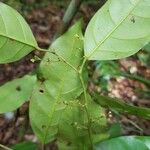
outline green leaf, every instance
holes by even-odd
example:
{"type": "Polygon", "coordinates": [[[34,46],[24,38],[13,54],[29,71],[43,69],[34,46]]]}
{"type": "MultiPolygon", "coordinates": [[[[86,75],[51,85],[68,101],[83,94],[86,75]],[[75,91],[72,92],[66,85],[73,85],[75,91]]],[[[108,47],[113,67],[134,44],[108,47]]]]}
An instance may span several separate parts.
{"type": "Polygon", "coordinates": [[[112,98],[107,96],[103,96],[95,93],[93,96],[94,96],[95,101],[103,107],[107,107],[111,109],[113,109],[121,113],[127,113],[132,115],[136,115],[140,117],[142,117],[146,119],[150,119],[150,109],[148,108],[140,107],[129,105],[124,102],[122,101],[124,100],[120,100],[116,98],[112,98]]]}
{"type": "Polygon", "coordinates": [[[110,128],[109,130],[109,134],[111,138],[112,138],[116,137],[121,136],[122,132],[121,126],[120,123],[113,123],[110,128]]]}
{"type": "Polygon", "coordinates": [[[18,108],[19,107],[30,98],[36,78],[35,76],[27,75],[23,77],[22,78],[13,80],[9,82],[0,87],[0,113],[3,113],[12,111],[18,108]]]}
{"type": "Polygon", "coordinates": [[[144,48],[149,54],[150,52],[150,41],[144,48]]]}
{"type": "Polygon", "coordinates": [[[145,137],[141,136],[136,137],[137,139],[143,141],[141,142],[145,142],[144,143],[150,150],[150,136],[143,136],[145,137]]]}
{"type": "Polygon", "coordinates": [[[38,75],[39,79],[35,87],[30,105],[30,116],[32,127],[34,131],[39,138],[43,143],[47,143],[55,139],[58,131],[58,126],[62,113],[65,108],[64,102],[68,101],[75,100],[83,91],[82,85],[79,76],[78,70],[83,58],[83,43],[82,38],[83,38],[81,30],[81,23],[77,22],[70,30],[59,38],[52,44],[51,48],[54,52],[53,53],[49,52],[45,55],[44,59],[41,63],[38,75]],[[37,116],[38,113],[38,118],[37,116]]]}
{"type": "Polygon", "coordinates": [[[92,100],[90,96],[88,96],[88,99],[87,110],[85,108],[86,106],[84,104],[84,97],[85,96],[81,95],[78,100],[74,101],[70,101],[65,105],[67,105],[65,109],[62,113],[62,115],[59,126],[59,132],[57,140],[58,142],[59,147],[66,145],[66,149],[71,147],[73,149],[78,150],[89,149],[90,145],[90,138],[92,138],[92,140],[93,144],[108,137],[108,135],[104,134],[106,126],[106,120],[105,115],[103,109],[99,106],[93,101],[92,100]],[[90,129],[89,126],[88,117],[89,117],[89,120],[91,120],[90,125],[90,129]],[[91,137],[89,137],[89,129],[91,133],[91,137]],[[88,111],[89,116],[88,116],[87,115],[87,111],[88,111]],[[69,143],[71,144],[67,146],[67,143],[69,143]]]}
{"type": "Polygon", "coordinates": [[[11,62],[16,61],[23,57],[29,53],[33,50],[38,48],[37,44],[30,28],[26,22],[23,18],[17,11],[5,4],[1,2],[0,3],[0,63],[7,63],[11,62]]]}
{"type": "Polygon", "coordinates": [[[110,139],[98,144],[95,146],[95,150],[150,150],[149,146],[148,146],[150,142],[150,137],[140,137],[128,136],[124,136],[126,137],[122,137],[114,138],[110,139]]]}
{"type": "Polygon", "coordinates": [[[21,142],[23,143],[19,143],[13,146],[12,147],[13,150],[37,150],[38,148],[36,144],[31,142],[21,142]]]}
{"type": "Polygon", "coordinates": [[[150,32],[149,28],[150,24],[150,1],[148,0],[108,0],[104,6],[97,12],[90,22],[85,33],[85,43],[84,41],[85,56],[90,60],[110,60],[123,58],[134,54],[135,53],[150,41],[150,32]]]}

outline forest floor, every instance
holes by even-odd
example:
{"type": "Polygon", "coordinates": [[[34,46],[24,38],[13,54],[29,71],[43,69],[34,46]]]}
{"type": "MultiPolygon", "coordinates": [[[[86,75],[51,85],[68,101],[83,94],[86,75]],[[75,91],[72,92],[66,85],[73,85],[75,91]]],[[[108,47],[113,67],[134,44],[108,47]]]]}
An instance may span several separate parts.
{"type": "MultiPolygon", "coordinates": [[[[53,37],[57,31],[60,26],[62,17],[64,13],[64,7],[59,5],[50,4],[46,7],[42,8],[34,9],[31,11],[23,13],[32,30],[40,47],[44,48],[48,48],[48,47],[52,41],[53,37]]],[[[26,124],[28,117],[25,115],[28,110],[28,104],[24,104],[15,114],[15,118],[11,120],[8,119],[7,116],[1,115],[0,118],[0,143],[7,145],[12,145],[21,141],[36,141],[37,139],[33,134],[29,127],[26,124]]],[[[148,88],[144,84],[140,83],[140,82],[121,77],[116,78],[111,78],[108,82],[108,95],[114,97],[123,98],[127,103],[132,104],[137,106],[141,106],[150,107],[150,101],[149,97],[144,97],[138,94],[134,89],[140,89],[145,90],[148,88]]],[[[106,114],[108,119],[109,124],[119,123],[121,127],[123,135],[150,135],[150,121],[144,119],[129,115],[116,115],[112,110],[106,110],[106,114]]],[[[32,59],[35,55],[42,56],[37,52],[33,52],[21,60],[14,63],[8,64],[0,65],[0,85],[15,78],[21,77],[26,74],[35,70],[38,63],[31,62],[31,57],[32,59]]],[[[137,73],[150,80],[150,69],[145,66],[141,63],[137,57],[131,57],[127,59],[123,59],[119,61],[119,66],[120,64],[122,70],[126,71],[130,68],[131,72],[137,73]]],[[[80,16],[84,16],[85,27],[91,17],[95,12],[98,9],[97,6],[88,4],[89,5],[84,4],[81,7],[76,19],[80,17],[80,16]]],[[[96,89],[100,91],[101,87],[91,83],[90,86],[90,90],[96,89]]]]}

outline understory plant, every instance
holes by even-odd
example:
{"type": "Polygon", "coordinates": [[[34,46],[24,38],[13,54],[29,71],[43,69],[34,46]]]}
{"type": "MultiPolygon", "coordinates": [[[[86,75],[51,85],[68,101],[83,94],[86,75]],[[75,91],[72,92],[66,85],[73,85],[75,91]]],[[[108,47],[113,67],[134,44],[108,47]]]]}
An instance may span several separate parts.
{"type": "Polygon", "coordinates": [[[46,50],[38,47],[38,45],[28,25],[21,15],[15,10],[9,6],[3,3],[0,3],[0,64],[10,63],[18,60],[25,56],[33,50],[45,51],[45,55],[42,59],[35,73],[26,75],[21,78],[13,80],[5,84],[0,87],[0,113],[4,113],[16,110],[18,108],[24,103],[29,101],[29,115],[32,128],[35,134],[43,145],[41,149],[44,149],[44,145],[55,140],[59,150],[90,150],[94,149],[99,150],[150,150],[150,137],[136,137],[138,136],[120,137],[109,139],[110,135],[107,132],[107,121],[103,107],[111,108],[121,113],[127,113],[150,119],[150,109],[129,105],[117,99],[100,95],[97,93],[88,93],[88,75],[87,62],[94,60],[115,60],[130,56],[136,53],[150,41],[150,0],[108,0],[100,10],[98,10],[88,25],[84,34],[82,32],[82,25],[81,21],[77,21],[69,30],[53,42],[49,49],[46,50]]]}

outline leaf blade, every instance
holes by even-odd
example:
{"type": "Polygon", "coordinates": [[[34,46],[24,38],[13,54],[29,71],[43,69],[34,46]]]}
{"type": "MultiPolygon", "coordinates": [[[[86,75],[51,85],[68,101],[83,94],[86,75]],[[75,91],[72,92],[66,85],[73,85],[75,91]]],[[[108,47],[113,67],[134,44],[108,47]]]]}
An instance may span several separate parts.
{"type": "Polygon", "coordinates": [[[30,98],[36,78],[35,76],[31,76],[27,75],[23,77],[22,78],[13,80],[13,81],[8,82],[2,86],[0,88],[1,95],[0,96],[0,113],[4,113],[12,111],[18,108],[19,107],[30,98]]]}
{"type": "Polygon", "coordinates": [[[15,10],[9,6],[1,2],[0,3],[0,25],[1,23],[0,30],[0,54],[1,52],[0,59],[0,63],[7,63],[19,60],[21,58],[29,53],[33,50],[37,48],[38,48],[37,43],[35,39],[29,26],[20,14],[15,10]]]}
{"type": "Polygon", "coordinates": [[[89,24],[86,31],[85,36],[84,44],[85,52],[85,56],[90,60],[109,60],[118,59],[122,58],[127,57],[135,53],[147,43],[149,42],[150,38],[150,33],[148,29],[148,28],[150,24],[150,19],[147,19],[137,16],[137,13],[136,8],[139,8],[139,12],[140,11],[144,10],[139,5],[145,2],[142,0],[136,0],[134,4],[133,4],[128,0],[124,0],[118,1],[114,0],[110,0],[97,12],[89,24]]]}
{"type": "Polygon", "coordinates": [[[44,59],[41,63],[39,70],[39,77],[44,81],[38,81],[34,91],[30,105],[30,115],[32,127],[38,137],[43,143],[47,143],[55,138],[58,131],[58,126],[61,115],[65,107],[64,103],[67,101],[75,100],[83,91],[78,72],[78,67],[81,63],[83,58],[83,50],[82,52],[83,45],[81,28],[81,24],[82,23],[78,22],[66,33],[55,41],[52,45],[50,49],[56,50],[54,53],[47,52],[44,59]],[[68,43],[70,40],[72,41],[76,40],[76,44],[68,43]],[[37,120],[36,116],[40,111],[39,117],[37,120]],[[62,48],[61,45],[65,42],[64,46],[62,48]],[[70,57],[73,54],[74,58],[70,57]],[[78,34],[79,38],[75,36],[78,34]],[[80,52],[79,50],[80,47],[80,52]]]}
{"type": "Polygon", "coordinates": [[[84,96],[82,95],[75,101],[69,101],[68,104],[65,109],[62,113],[62,115],[59,126],[59,132],[58,143],[64,141],[65,144],[66,142],[66,147],[69,147],[72,146],[77,148],[75,149],[89,149],[91,145],[90,141],[92,137],[92,140],[93,144],[97,143],[98,142],[107,138],[109,136],[105,133],[106,129],[106,120],[105,115],[103,109],[94,102],[88,94],[87,98],[88,96],[88,101],[87,106],[84,105],[84,100],[83,102],[84,96]],[[91,131],[91,137],[89,137],[89,132],[88,134],[89,127],[91,131]],[[68,146],[67,145],[67,143],[72,143],[68,146]],[[89,116],[87,116],[87,112],[88,110],[89,116]],[[91,120],[90,125],[88,120],[91,120]],[[87,107],[87,110],[84,108],[87,107]]]}
{"type": "MultiPolygon", "coordinates": [[[[113,138],[105,141],[96,145],[95,149],[98,150],[117,150],[115,149],[124,150],[134,150],[132,149],[141,150],[149,150],[149,149],[144,141],[142,141],[142,137],[143,139],[147,137],[143,137],[141,136],[139,140],[138,137],[134,136],[125,136],[123,137],[113,138]]],[[[148,136],[147,141],[149,141],[150,143],[150,140],[148,136]]]]}

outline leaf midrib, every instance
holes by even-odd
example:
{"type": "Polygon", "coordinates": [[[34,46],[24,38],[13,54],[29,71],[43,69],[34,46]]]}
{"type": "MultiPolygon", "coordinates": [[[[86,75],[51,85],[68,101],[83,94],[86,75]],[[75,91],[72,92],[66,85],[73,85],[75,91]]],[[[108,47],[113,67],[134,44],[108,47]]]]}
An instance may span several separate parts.
{"type": "Polygon", "coordinates": [[[38,46],[35,46],[33,45],[22,41],[9,36],[5,35],[1,33],[0,34],[1,38],[2,37],[11,39],[12,41],[16,41],[25,45],[27,45],[34,48],[38,50],[39,49],[38,46]]]}
{"type": "Polygon", "coordinates": [[[113,30],[109,32],[103,40],[99,42],[99,43],[92,51],[89,55],[90,56],[86,56],[87,59],[91,59],[90,58],[102,44],[116,31],[121,24],[122,26],[122,24],[129,16],[134,10],[137,6],[142,0],[139,0],[129,12],[127,15],[127,16],[124,17],[115,28],[111,29],[113,30]]]}
{"type": "MultiPolygon", "coordinates": [[[[36,49],[39,49],[38,46],[33,45],[29,43],[27,43],[22,41],[9,36],[8,35],[5,22],[4,23],[4,19],[2,15],[0,13],[0,17],[1,16],[4,27],[5,27],[6,35],[1,33],[0,32],[0,36],[11,39],[12,40],[19,42],[25,45],[27,45],[36,49]]],[[[23,31],[22,25],[20,24],[22,29],[23,31]]],[[[21,23],[19,21],[17,17],[18,22],[21,23]]],[[[23,32],[24,34],[24,31],[23,32]]],[[[23,34],[23,36],[24,36],[24,35],[23,34]]]]}

